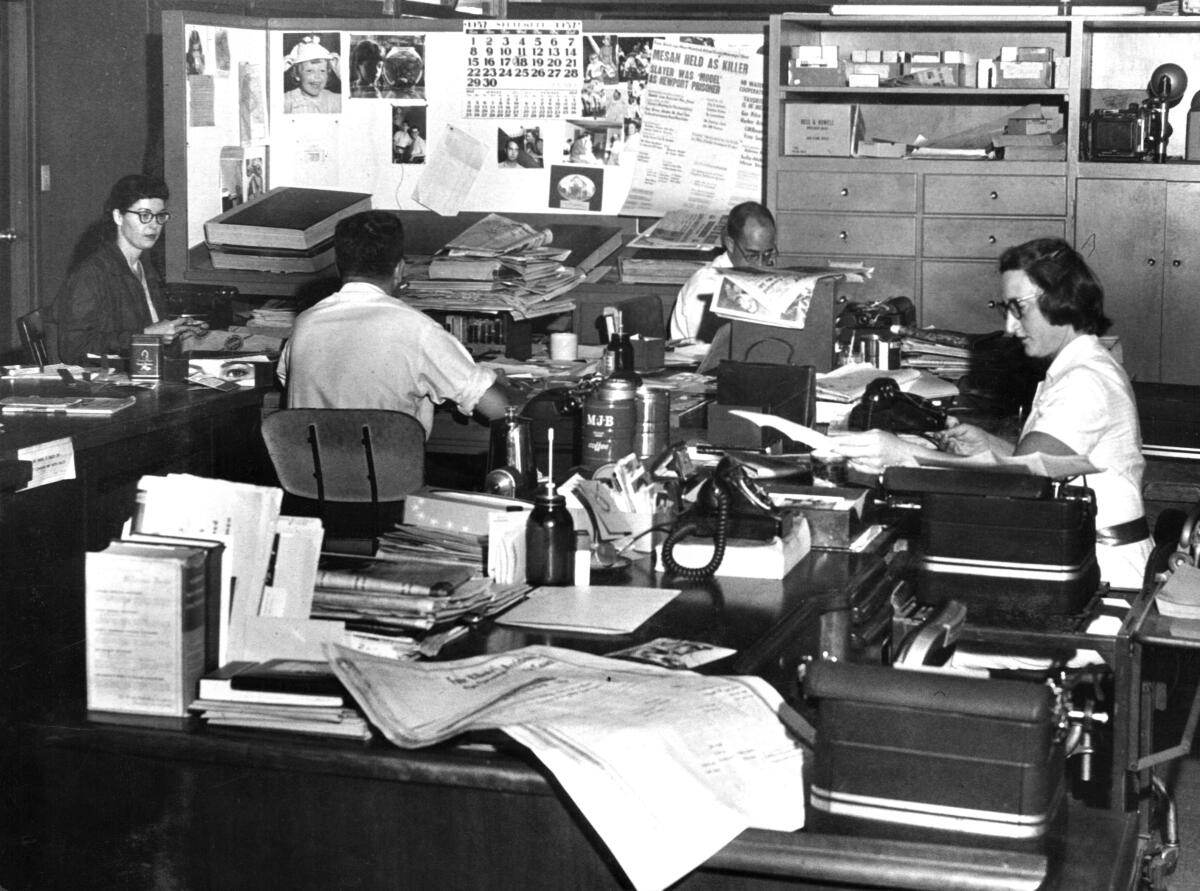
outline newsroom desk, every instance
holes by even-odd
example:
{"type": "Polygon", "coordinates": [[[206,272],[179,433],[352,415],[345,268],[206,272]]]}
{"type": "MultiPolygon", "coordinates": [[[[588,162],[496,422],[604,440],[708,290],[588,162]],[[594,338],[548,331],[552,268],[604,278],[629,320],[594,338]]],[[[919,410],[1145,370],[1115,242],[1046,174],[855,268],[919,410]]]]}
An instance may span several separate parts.
{"type": "MultiPolygon", "coordinates": [[[[600,889],[629,887],[618,867],[566,795],[532,757],[499,736],[482,735],[417,751],[403,751],[378,740],[365,744],[202,729],[189,733],[87,724],[79,702],[66,703],[25,725],[26,754],[39,796],[34,803],[40,854],[39,889],[75,888],[85,874],[94,888],[331,889],[600,889]]],[[[560,639],[484,623],[449,656],[498,651],[530,643],[566,643],[599,652],[664,634],[701,638],[738,649],[717,671],[761,674],[794,698],[797,663],[822,645],[823,617],[846,607],[845,593],[883,571],[882,556],[814,551],[782,582],[727,579],[682,586],[682,594],[631,637],[560,639]]],[[[993,850],[825,835],[747,830],[675,887],[684,889],[897,888],[1015,889],[1035,887],[1044,865],[1039,856],[993,850]]],[[[1138,860],[1137,813],[1070,803],[1065,861],[1047,887],[1080,891],[1128,888],[1138,860]]]]}
{"type": "MultiPolygon", "coordinates": [[[[0,459],[16,459],[23,449],[69,439],[74,456],[75,478],[0,495],[0,781],[6,797],[0,805],[0,872],[9,867],[24,831],[16,822],[17,775],[13,755],[20,721],[63,699],[81,695],[84,672],[84,554],[106,545],[133,512],[138,481],[143,475],[181,472],[250,480],[258,467],[257,429],[262,397],[252,389],[228,393],[166,382],[153,389],[108,386],[99,384],[2,379],[0,395],[136,395],[136,404],[109,418],[19,415],[1,417],[0,459]]],[[[16,884],[1,872],[0,885],[16,884]]]]}

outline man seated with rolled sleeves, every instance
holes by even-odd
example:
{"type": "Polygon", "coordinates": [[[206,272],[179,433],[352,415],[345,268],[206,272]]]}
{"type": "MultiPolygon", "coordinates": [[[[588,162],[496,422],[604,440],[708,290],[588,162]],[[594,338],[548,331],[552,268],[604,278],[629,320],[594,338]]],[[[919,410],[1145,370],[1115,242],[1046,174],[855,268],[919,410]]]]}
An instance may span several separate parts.
{"type": "Polygon", "coordinates": [[[288,408],[347,408],[400,410],[416,417],[429,437],[435,405],[449,399],[465,414],[476,412],[488,419],[501,417],[510,400],[503,374],[477,365],[463,345],[434,320],[392,295],[403,282],[403,227],[398,217],[385,211],[367,211],[338,221],[334,238],[335,257],[343,287],[299,315],[281,356],[277,375],[286,389],[288,408]]]}
{"type": "Polygon", "coordinates": [[[674,340],[700,340],[711,342],[716,323],[710,311],[711,300],[720,287],[722,279],[721,270],[735,268],[773,268],[777,256],[775,219],[767,208],[756,202],[745,202],[734,206],[728,216],[722,237],[723,251],[710,264],[694,272],[678,293],[670,320],[670,337],[674,340]]]}

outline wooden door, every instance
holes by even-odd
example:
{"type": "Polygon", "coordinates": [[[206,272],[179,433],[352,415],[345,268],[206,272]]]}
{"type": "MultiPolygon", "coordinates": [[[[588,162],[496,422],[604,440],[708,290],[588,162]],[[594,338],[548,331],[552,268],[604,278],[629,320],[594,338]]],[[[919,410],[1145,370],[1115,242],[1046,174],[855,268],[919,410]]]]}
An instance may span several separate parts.
{"type": "Polygon", "coordinates": [[[31,87],[28,45],[29,11],[27,0],[0,1],[0,74],[5,80],[0,92],[0,354],[10,356],[20,343],[16,334],[15,319],[36,306],[32,269],[33,245],[31,170],[31,131],[30,127],[31,87]]]}
{"type": "Polygon", "coordinates": [[[1200,183],[1171,182],[1166,184],[1166,248],[1164,253],[1161,382],[1200,385],[1200,251],[1196,250],[1200,242],[1200,183]]]}
{"type": "Polygon", "coordinates": [[[1100,277],[1105,289],[1105,311],[1114,323],[1110,333],[1120,337],[1127,371],[1133,379],[1153,382],[1161,380],[1162,302],[1166,212],[1165,183],[1136,180],[1080,179],[1077,186],[1075,246],[1100,277]]]}

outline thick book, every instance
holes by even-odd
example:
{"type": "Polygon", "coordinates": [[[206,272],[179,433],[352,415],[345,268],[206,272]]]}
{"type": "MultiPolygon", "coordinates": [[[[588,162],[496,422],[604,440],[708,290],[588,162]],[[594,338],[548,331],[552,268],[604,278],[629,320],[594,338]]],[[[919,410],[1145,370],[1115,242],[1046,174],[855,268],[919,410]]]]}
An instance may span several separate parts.
{"type": "Polygon", "coordinates": [[[345,691],[326,664],[300,660],[279,659],[261,662],[243,661],[231,662],[199,679],[198,698],[202,700],[301,706],[340,707],[348,703],[345,691]]]}
{"type": "Polygon", "coordinates": [[[86,694],[89,718],[102,721],[121,721],[123,715],[145,716],[185,725],[190,716],[188,710],[204,671],[205,653],[206,554],[202,549],[185,546],[160,546],[115,540],[103,551],[87,553],[85,567],[86,694]]]}
{"type": "Polygon", "coordinates": [[[278,187],[268,191],[260,197],[226,211],[204,224],[206,242],[211,245],[239,246],[307,251],[331,239],[338,220],[371,208],[371,196],[367,193],[295,187],[278,187]]]}
{"type": "Polygon", "coordinates": [[[249,270],[290,273],[308,273],[321,271],[334,265],[335,261],[334,249],[331,241],[327,241],[309,250],[289,250],[215,244],[208,244],[210,260],[214,268],[249,270]]]}
{"type": "Polygon", "coordinates": [[[30,395],[28,396],[11,396],[0,398],[0,412],[6,415],[21,414],[53,414],[77,416],[98,416],[107,417],[136,404],[136,396],[118,397],[63,397],[30,395]]]}
{"type": "Polygon", "coordinates": [[[205,555],[205,671],[215,670],[219,665],[219,642],[221,631],[220,606],[221,602],[222,568],[225,546],[221,541],[187,537],[163,535],[131,531],[124,536],[122,540],[162,547],[182,546],[200,549],[205,555]]]}

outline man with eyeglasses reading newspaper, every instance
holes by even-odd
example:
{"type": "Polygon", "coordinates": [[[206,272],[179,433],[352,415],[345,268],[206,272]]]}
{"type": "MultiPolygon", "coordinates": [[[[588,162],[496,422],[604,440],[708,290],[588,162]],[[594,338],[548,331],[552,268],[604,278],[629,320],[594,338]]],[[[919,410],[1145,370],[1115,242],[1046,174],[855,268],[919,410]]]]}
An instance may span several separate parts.
{"type": "Polygon", "coordinates": [[[733,268],[769,268],[774,266],[777,256],[775,219],[767,208],[756,202],[745,202],[735,206],[728,215],[722,238],[724,250],[708,265],[694,272],[678,293],[670,318],[670,337],[674,340],[699,340],[711,342],[716,326],[709,308],[714,295],[719,292],[722,280],[721,270],[733,268]]]}
{"type": "Polygon", "coordinates": [[[169,195],[167,185],[158,178],[135,174],[123,177],[112,187],[103,211],[113,225],[106,240],[73,270],[59,291],[50,316],[57,326],[57,360],[70,364],[86,364],[89,355],[100,356],[127,353],[130,335],[141,333],[160,335],[166,343],[204,333],[208,325],[191,318],[168,319],[163,279],[153,264],[146,261],[143,254],[154,246],[171,216],[165,205],[169,195]]]}

